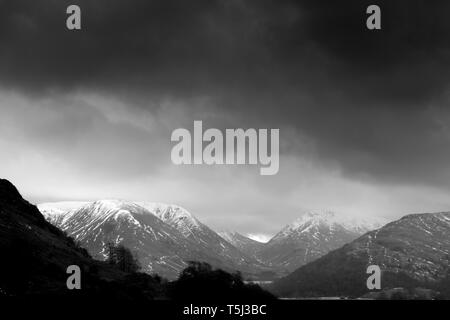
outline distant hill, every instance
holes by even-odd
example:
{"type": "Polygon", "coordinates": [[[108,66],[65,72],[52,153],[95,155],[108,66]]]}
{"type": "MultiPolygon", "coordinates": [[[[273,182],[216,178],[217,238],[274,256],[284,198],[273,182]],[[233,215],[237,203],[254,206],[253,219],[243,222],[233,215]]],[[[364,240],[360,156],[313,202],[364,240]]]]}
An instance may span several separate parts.
{"type": "Polygon", "coordinates": [[[366,234],[339,249],[333,251],[315,261],[301,267],[288,276],[275,282],[271,289],[276,293],[283,297],[346,296],[356,297],[368,293],[366,286],[367,275],[366,270],[367,266],[374,264],[380,266],[382,273],[382,289],[401,287],[413,289],[418,288],[428,288],[444,292],[445,284],[449,284],[450,260],[450,212],[441,213],[408,215],[381,228],[366,234]]]}

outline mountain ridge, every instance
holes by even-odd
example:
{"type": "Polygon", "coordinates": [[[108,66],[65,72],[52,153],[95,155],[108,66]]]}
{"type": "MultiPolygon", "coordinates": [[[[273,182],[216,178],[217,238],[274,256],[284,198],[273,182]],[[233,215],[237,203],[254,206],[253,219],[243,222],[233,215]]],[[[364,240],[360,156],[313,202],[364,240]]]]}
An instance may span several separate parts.
{"type": "Polygon", "coordinates": [[[249,274],[265,268],[259,261],[245,255],[191,215],[181,207],[172,205],[163,205],[155,203],[138,203],[119,200],[101,200],[70,210],[65,213],[58,210],[52,210],[52,206],[58,206],[58,204],[46,204],[39,206],[48,220],[58,224],[61,229],[67,232],[86,247],[93,256],[99,259],[105,259],[105,247],[108,242],[123,242],[131,249],[136,252],[144,270],[149,273],[158,273],[169,278],[175,278],[182,269],[187,266],[187,262],[192,260],[208,262],[215,267],[219,267],[228,270],[237,270],[249,274]]]}
{"type": "Polygon", "coordinates": [[[378,265],[382,272],[382,289],[401,287],[412,288],[422,287],[436,290],[441,288],[450,275],[450,212],[440,212],[439,213],[409,214],[378,229],[369,232],[342,247],[332,251],[316,260],[299,268],[289,275],[275,282],[272,287],[273,291],[284,297],[339,296],[351,296],[356,297],[368,293],[366,282],[367,277],[366,268],[370,265],[378,265]]]}
{"type": "MultiPolygon", "coordinates": [[[[154,216],[179,232],[191,243],[195,245],[194,251],[203,250],[206,254],[207,260],[211,259],[211,251],[222,258],[216,259],[212,258],[213,265],[221,259],[232,265],[240,265],[243,270],[247,271],[256,266],[258,272],[262,269],[269,269],[277,273],[284,274],[325,254],[355,239],[363,233],[380,225],[380,223],[361,218],[340,216],[332,212],[308,212],[283,228],[268,242],[263,244],[250,239],[236,232],[230,232],[219,234],[204,224],[188,211],[177,205],[154,202],[132,202],[121,200],[100,200],[100,202],[108,205],[117,212],[122,211],[121,206],[132,206],[138,212],[142,211],[154,216]]],[[[73,227],[66,226],[65,222],[71,219],[73,212],[90,203],[82,202],[62,202],[60,203],[44,203],[39,206],[49,221],[65,230],[70,229],[70,234],[76,233],[73,227]]],[[[178,254],[171,253],[167,256],[176,256],[175,269],[180,269],[189,254],[183,249],[182,259],[178,254]]],[[[92,252],[94,256],[102,258],[97,249],[92,252]]],[[[73,234],[78,239],[79,235],[73,234]]],[[[158,251],[163,252],[162,247],[158,251]]],[[[130,221],[134,220],[131,216],[130,221]]]]}

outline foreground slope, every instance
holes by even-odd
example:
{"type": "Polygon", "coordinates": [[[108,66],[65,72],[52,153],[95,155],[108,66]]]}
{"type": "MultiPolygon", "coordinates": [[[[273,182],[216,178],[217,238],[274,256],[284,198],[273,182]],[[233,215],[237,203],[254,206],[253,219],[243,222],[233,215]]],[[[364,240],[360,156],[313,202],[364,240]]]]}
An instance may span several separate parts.
{"type": "Polygon", "coordinates": [[[441,213],[408,215],[377,230],[369,232],[352,242],[298,269],[288,276],[278,281],[273,285],[272,290],[282,296],[289,297],[332,296],[359,296],[367,293],[366,282],[367,277],[366,270],[369,265],[378,265],[382,271],[382,289],[398,287],[413,288],[421,287],[442,290],[448,281],[450,269],[450,213],[441,213]]]}
{"type": "Polygon", "coordinates": [[[149,299],[156,295],[157,283],[151,284],[153,278],[147,277],[145,289],[132,288],[128,283],[132,280],[129,274],[124,273],[113,267],[92,259],[84,249],[80,249],[76,244],[61,231],[46,221],[37,208],[23,199],[15,187],[6,180],[0,179],[0,251],[2,255],[2,261],[0,265],[0,296],[49,295],[54,296],[75,295],[81,292],[84,296],[97,295],[105,298],[109,297],[133,299],[149,299]],[[68,276],[66,270],[69,265],[76,265],[80,267],[82,274],[82,290],[78,292],[67,290],[66,281],[68,276]]]}

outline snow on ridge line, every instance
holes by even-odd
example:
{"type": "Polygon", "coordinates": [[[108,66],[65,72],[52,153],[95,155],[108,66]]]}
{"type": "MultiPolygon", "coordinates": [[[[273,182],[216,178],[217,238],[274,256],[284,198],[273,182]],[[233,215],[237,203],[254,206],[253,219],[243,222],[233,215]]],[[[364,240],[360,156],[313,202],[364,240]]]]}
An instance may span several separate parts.
{"type": "Polygon", "coordinates": [[[163,210],[171,209],[177,211],[181,211],[184,215],[188,216],[193,217],[188,211],[180,206],[172,204],[168,204],[157,202],[151,202],[129,201],[114,199],[101,199],[103,200],[89,201],[91,202],[83,201],[68,201],[52,202],[48,202],[37,204],[38,209],[43,210],[55,212],[61,212],[63,213],[69,210],[76,210],[80,209],[85,206],[102,206],[109,209],[120,209],[121,206],[139,206],[146,209],[152,213],[157,210],[163,210]]]}
{"type": "Polygon", "coordinates": [[[38,209],[44,214],[50,216],[66,214],[67,213],[74,210],[77,210],[85,205],[89,203],[90,202],[74,201],[63,201],[59,202],[49,202],[37,204],[38,209]]]}
{"type": "Polygon", "coordinates": [[[290,234],[293,232],[297,232],[301,231],[302,233],[308,231],[313,226],[324,225],[330,228],[334,228],[336,226],[340,226],[350,231],[358,233],[364,233],[368,231],[377,229],[385,225],[388,221],[384,219],[356,216],[340,215],[330,211],[324,211],[322,212],[308,212],[303,215],[284,227],[274,238],[282,237],[290,234]]]}
{"type": "Polygon", "coordinates": [[[80,207],[84,205],[90,203],[86,201],[61,201],[59,202],[46,202],[38,204],[36,205],[39,207],[53,209],[57,209],[55,208],[62,209],[68,209],[80,207]]]}
{"type": "MultiPolygon", "coordinates": [[[[42,203],[38,205],[39,210],[46,216],[53,219],[84,207],[92,209],[94,205],[95,214],[105,214],[124,209],[129,212],[132,207],[136,206],[147,211],[164,222],[172,225],[189,235],[194,228],[202,228],[202,223],[183,207],[176,205],[157,202],[151,202],[129,201],[108,199],[91,202],[70,201],[42,203]]],[[[304,228],[308,224],[324,224],[330,227],[337,225],[342,226],[348,230],[361,233],[377,229],[388,221],[381,222],[381,219],[375,219],[368,217],[360,217],[342,216],[330,211],[324,211],[322,212],[308,212],[286,226],[280,231],[279,236],[304,228]]],[[[234,237],[235,232],[229,232],[228,236],[218,233],[222,238],[227,241],[234,237]]]]}
{"type": "MultiPolygon", "coordinates": [[[[149,202],[129,201],[113,199],[104,199],[91,202],[75,201],[49,202],[36,205],[43,215],[49,218],[54,218],[62,216],[69,216],[69,214],[82,209],[90,209],[94,215],[109,214],[113,211],[123,211],[124,209],[129,212],[131,207],[137,207],[140,209],[147,211],[154,216],[166,223],[174,224],[178,227],[188,227],[183,229],[198,228],[202,225],[193,215],[181,206],[156,202],[149,202]]],[[[189,230],[183,230],[187,232],[189,230]]]]}

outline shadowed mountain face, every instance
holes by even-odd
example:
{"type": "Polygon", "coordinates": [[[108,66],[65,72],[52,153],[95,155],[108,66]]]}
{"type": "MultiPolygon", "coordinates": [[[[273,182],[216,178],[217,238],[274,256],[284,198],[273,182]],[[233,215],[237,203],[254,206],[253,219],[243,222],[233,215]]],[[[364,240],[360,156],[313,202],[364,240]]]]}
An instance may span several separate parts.
{"type": "Polygon", "coordinates": [[[83,245],[94,257],[102,260],[106,258],[105,250],[107,242],[121,243],[135,252],[144,271],[173,279],[186,267],[188,261],[199,261],[206,262],[215,267],[231,271],[240,270],[244,275],[264,270],[263,265],[253,258],[247,256],[199,221],[184,209],[177,206],[151,203],[136,203],[113,200],[104,200],[91,203],[83,203],[79,205],[68,203],[40,204],[40,209],[49,221],[68,233],[83,245]]]}
{"type": "Polygon", "coordinates": [[[2,262],[0,266],[0,296],[45,295],[76,295],[76,292],[67,290],[66,283],[68,275],[66,271],[68,266],[75,265],[80,267],[82,274],[82,289],[84,297],[95,294],[105,297],[121,297],[131,299],[139,299],[144,298],[144,291],[147,299],[152,297],[150,281],[152,281],[151,277],[146,278],[147,284],[146,290],[140,292],[135,290],[124,284],[132,280],[129,275],[101,262],[93,260],[84,249],[77,247],[74,242],[61,231],[46,221],[37,208],[23,199],[15,187],[9,181],[0,179],[0,251],[2,255],[2,262]]]}
{"type": "Polygon", "coordinates": [[[329,252],[342,246],[357,238],[368,231],[373,230],[381,226],[382,222],[378,220],[374,221],[361,219],[340,217],[333,213],[329,212],[323,213],[309,213],[285,227],[266,244],[258,253],[258,257],[270,265],[288,271],[292,271],[301,266],[313,261],[329,252]]]}
{"type": "Polygon", "coordinates": [[[397,287],[415,288],[420,287],[435,289],[439,289],[448,278],[450,270],[450,213],[436,213],[434,214],[420,214],[408,215],[377,230],[370,232],[337,250],[333,251],[313,262],[298,269],[290,275],[276,282],[273,287],[274,292],[287,297],[322,296],[359,296],[368,292],[366,285],[367,275],[366,270],[369,265],[378,265],[382,272],[381,284],[383,289],[397,287]]]}

